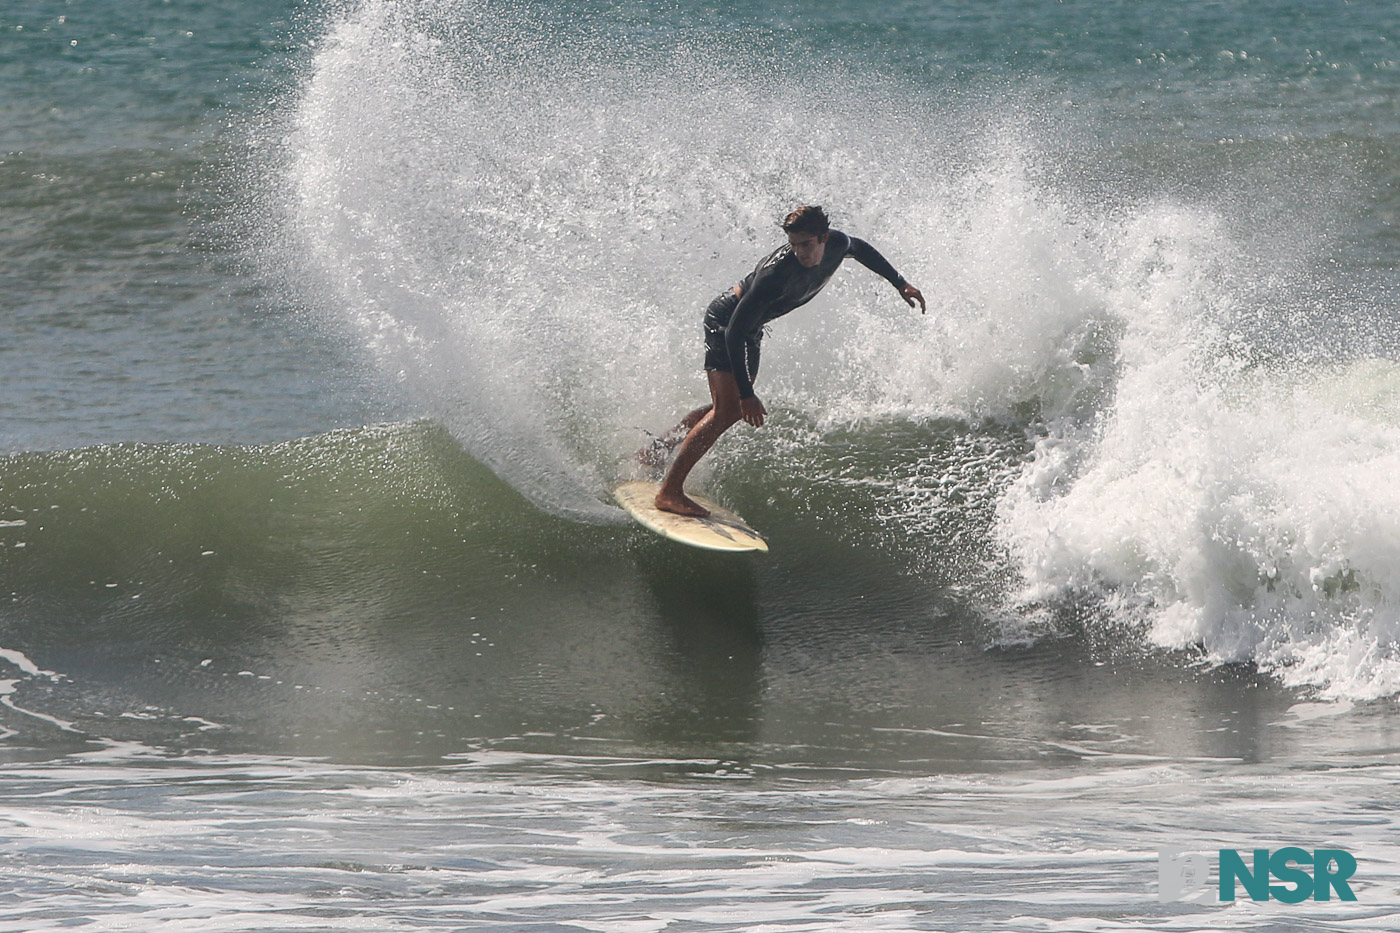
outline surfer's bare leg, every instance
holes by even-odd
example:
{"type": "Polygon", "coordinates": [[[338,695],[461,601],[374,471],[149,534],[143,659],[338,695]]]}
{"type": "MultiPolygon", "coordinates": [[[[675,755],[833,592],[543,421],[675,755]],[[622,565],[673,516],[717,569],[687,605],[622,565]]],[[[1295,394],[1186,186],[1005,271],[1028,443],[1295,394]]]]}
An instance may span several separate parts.
{"type": "Polygon", "coordinates": [[[636,461],[646,467],[659,468],[665,463],[665,459],[675,448],[681,444],[692,429],[713,407],[711,403],[690,412],[673,428],[661,435],[655,436],[651,442],[638,450],[635,456],[636,461]]]}
{"type": "Polygon", "coordinates": [[[669,447],[673,447],[683,442],[685,438],[700,420],[713,409],[714,405],[710,403],[687,414],[677,426],[665,435],[663,439],[669,447]]]}
{"type": "Polygon", "coordinates": [[[742,415],[738,386],[731,371],[712,370],[707,373],[713,402],[707,409],[699,409],[700,415],[684,439],[657,495],[655,505],[658,509],[684,515],[706,516],[710,513],[683,493],[684,483],[692,469],[723,433],[740,420],[742,415]]]}

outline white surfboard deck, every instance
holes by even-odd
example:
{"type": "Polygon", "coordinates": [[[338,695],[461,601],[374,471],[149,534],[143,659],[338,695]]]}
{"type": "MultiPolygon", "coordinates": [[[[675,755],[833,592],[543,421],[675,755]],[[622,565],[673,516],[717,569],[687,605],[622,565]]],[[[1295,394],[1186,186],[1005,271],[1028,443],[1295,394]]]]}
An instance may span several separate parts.
{"type": "Polygon", "coordinates": [[[627,513],[645,528],[666,538],[703,549],[735,552],[768,551],[767,542],[737,514],[698,496],[690,495],[691,499],[709,510],[710,516],[703,518],[684,516],[656,509],[653,503],[660,486],[656,482],[634,481],[622,484],[615,490],[614,497],[627,513]]]}

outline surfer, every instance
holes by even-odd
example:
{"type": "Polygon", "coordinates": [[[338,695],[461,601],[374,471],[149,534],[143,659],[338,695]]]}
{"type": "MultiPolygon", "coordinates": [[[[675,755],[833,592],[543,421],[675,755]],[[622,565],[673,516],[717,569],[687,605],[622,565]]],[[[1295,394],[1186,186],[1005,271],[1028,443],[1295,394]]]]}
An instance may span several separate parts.
{"type": "Polygon", "coordinates": [[[767,410],[752,388],[759,364],[761,341],[766,324],[810,301],[825,286],[843,260],[849,256],[890,282],[909,306],[927,311],[921,291],[906,281],[880,253],[864,241],[832,228],[822,207],[808,205],[793,210],[781,223],[788,242],[762,260],[743,281],[719,295],[708,307],[704,318],[705,364],[712,403],[689,413],[674,429],[638,455],[645,462],[657,462],[676,445],[681,446],[654,501],[659,510],[704,518],[709,511],[685,495],[683,486],[691,470],[725,431],[741,420],[759,428],[763,425],[767,410]]]}

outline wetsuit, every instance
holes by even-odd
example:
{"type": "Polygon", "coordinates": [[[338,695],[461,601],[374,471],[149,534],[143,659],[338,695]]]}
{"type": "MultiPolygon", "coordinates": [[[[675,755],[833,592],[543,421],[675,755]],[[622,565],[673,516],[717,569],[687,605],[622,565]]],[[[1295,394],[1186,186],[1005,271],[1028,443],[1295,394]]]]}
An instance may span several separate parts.
{"type": "Polygon", "coordinates": [[[811,268],[803,267],[786,244],[762,260],[739,285],[722,293],[708,306],[704,321],[706,347],[705,370],[733,371],[741,399],[754,397],[753,382],[758,368],[760,346],[764,325],[810,301],[827,283],[845,258],[850,256],[900,289],[906,283],[887,260],[867,242],[832,228],[825,246],[821,263],[811,268]]]}

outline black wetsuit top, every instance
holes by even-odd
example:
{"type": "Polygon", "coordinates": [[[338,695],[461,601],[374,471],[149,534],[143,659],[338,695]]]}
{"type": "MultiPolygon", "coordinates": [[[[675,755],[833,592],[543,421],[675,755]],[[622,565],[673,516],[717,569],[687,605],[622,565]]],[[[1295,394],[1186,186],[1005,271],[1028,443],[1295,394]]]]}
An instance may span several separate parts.
{"type": "Polygon", "coordinates": [[[718,300],[711,308],[706,320],[707,328],[723,328],[726,345],[741,399],[754,397],[752,375],[747,364],[746,344],[758,341],[765,325],[810,301],[828,282],[844,259],[850,256],[898,288],[905,284],[905,280],[877,250],[865,241],[832,228],[819,264],[809,269],[801,265],[788,245],[784,245],[762,260],[740,284],[738,302],[723,302],[730,310],[727,320],[714,320],[715,315],[723,313],[718,300]]]}

